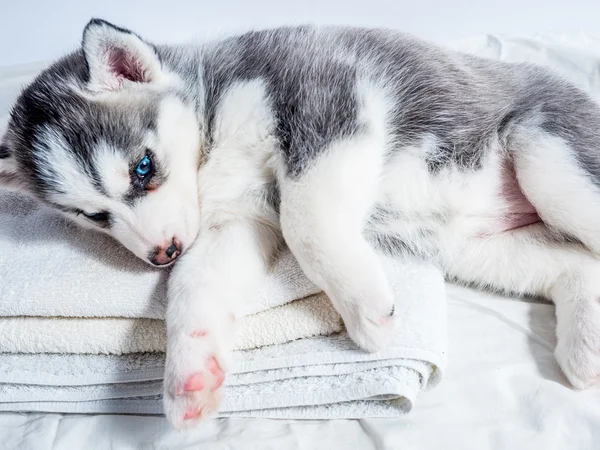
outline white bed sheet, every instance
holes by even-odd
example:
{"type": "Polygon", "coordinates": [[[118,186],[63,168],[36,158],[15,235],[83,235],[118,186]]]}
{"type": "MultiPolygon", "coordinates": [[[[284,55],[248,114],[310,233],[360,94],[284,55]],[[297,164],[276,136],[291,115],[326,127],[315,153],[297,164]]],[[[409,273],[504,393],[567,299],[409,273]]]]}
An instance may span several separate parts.
{"type": "MultiPolygon", "coordinates": [[[[199,429],[183,434],[172,430],[162,417],[119,416],[109,415],[85,416],[50,414],[0,414],[0,449],[71,450],[151,448],[254,449],[402,449],[433,450],[538,449],[575,450],[600,449],[600,386],[579,393],[571,389],[553,359],[555,318],[552,304],[491,295],[456,286],[449,286],[449,362],[445,380],[434,390],[422,395],[412,413],[399,419],[332,421],[298,421],[254,419],[224,419],[208,421],[199,429]]],[[[600,98],[600,40],[584,34],[554,34],[529,40],[491,36],[465,41],[453,46],[505,60],[530,60],[552,66],[600,98]]],[[[19,74],[20,69],[0,70],[0,76],[19,74]]]]}

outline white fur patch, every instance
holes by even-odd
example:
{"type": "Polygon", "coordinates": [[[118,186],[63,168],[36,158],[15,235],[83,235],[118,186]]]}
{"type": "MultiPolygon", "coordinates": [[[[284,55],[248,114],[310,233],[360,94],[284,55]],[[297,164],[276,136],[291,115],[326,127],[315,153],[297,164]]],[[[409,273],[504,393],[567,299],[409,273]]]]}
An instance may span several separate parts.
{"type": "Polygon", "coordinates": [[[129,172],[129,163],[123,153],[121,153],[105,144],[98,146],[94,155],[95,163],[102,185],[110,197],[114,199],[121,199],[129,189],[131,184],[131,180],[129,172]]]}
{"type": "Polygon", "coordinates": [[[280,172],[279,182],[281,191],[281,225],[284,237],[306,275],[318,286],[325,291],[342,317],[350,335],[359,346],[370,351],[380,350],[388,344],[393,336],[395,322],[393,317],[389,317],[394,305],[394,298],[379,257],[363,235],[365,223],[380,192],[380,184],[386,152],[386,133],[381,121],[386,115],[386,105],[376,89],[368,89],[363,85],[360,116],[366,131],[354,137],[331,143],[319,156],[306,173],[302,174],[298,180],[291,180],[280,172]]]}
{"type": "Polygon", "coordinates": [[[199,190],[202,207],[202,215],[205,227],[243,218],[257,220],[271,227],[277,227],[277,219],[264,204],[263,193],[267,184],[274,180],[271,159],[278,144],[272,134],[274,117],[270,109],[263,82],[259,80],[234,84],[222,98],[215,119],[214,146],[208,160],[202,167],[199,174],[199,190]]]}

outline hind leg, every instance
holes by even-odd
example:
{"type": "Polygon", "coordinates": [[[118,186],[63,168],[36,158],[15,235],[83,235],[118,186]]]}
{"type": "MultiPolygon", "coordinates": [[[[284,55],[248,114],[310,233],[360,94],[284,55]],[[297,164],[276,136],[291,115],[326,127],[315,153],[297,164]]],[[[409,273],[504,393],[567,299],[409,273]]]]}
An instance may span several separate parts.
{"type": "MultiPolygon", "coordinates": [[[[520,187],[546,225],[561,234],[576,238],[597,257],[600,253],[600,179],[593,174],[594,169],[600,173],[600,142],[595,143],[599,150],[586,148],[592,140],[586,135],[596,124],[581,128],[581,141],[575,149],[560,137],[538,130],[518,129],[511,138],[512,155],[516,174],[520,187]],[[595,157],[597,164],[592,163],[595,157]]],[[[600,373],[600,263],[583,250],[574,250],[580,246],[551,244],[545,250],[532,255],[531,265],[536,265],[535,260],[543,264],[550,260],[553,267],[562,267],[559,276],[551,275],[556,279],[547,294],[553,299],[556,305],[558,345],[556,351],[557,360],[574,386],[582,388],[599,381],[600,373]],[[564,258],[559,263],[556,258],[564,258]]]]}
{"type": "Polygon", "coordinates": [[[326,293],[343,319],[349,334],[357,345],[368,351],[377,351],[389,344],[393,337],[393,327],[394,297],[378,256],[364,237],[363,232],[367,217],[374,204],[379,182],[384,146],[374,139],[354,138],[331,146],[308,171],[296,179],[285,178],[280,180],[281,196],[280,216],[282,231],[286,242],[308,278],[326,293]]]}
{"type": "Polygon", "coordinates": [[[597,163],[595,168],[598,172],[597,178],[589,171],[594,169],[591,164],[583,165],[577,152],[591,152],[583,147],[578,149],[573,148],[564,140],[556,136],[539,131],[522,129],[516,132],[511,139],[510,146],[515,149],[512,153],[516,175],[522,191],[535,208],[538,214],[546,225],[555,230],[575,238],[600,256],[600,141],[596,143],[597,163]]]}
{"type": "Polygon", "coordinates": [[[552,299],[556,306],[558,344],[555,353],[558,362],[571,383],[578,388],[584,388],[600,381],[600,261],[594,258],[593,254],[580,245],[556,241],[543,223],[487,237],[469,238],[465,242],[448,244],[446,267],[447,272],[459,279],[507,292],[537,295],[552,299]]]}

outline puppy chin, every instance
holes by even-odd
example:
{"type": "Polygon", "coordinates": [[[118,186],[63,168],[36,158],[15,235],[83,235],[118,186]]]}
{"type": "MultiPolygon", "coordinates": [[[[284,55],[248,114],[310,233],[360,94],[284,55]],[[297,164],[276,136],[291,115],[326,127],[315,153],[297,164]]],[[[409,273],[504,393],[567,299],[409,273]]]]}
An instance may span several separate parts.
{"type": "Polygon", "coordinates": [[[148,260],[146,259],[145,261],[152,267],[158,269],[163,269],[168,268],[175,264],[177,261],[177,260],[164,264],[160,265],[156,265],[152,263],[148,260]]]}

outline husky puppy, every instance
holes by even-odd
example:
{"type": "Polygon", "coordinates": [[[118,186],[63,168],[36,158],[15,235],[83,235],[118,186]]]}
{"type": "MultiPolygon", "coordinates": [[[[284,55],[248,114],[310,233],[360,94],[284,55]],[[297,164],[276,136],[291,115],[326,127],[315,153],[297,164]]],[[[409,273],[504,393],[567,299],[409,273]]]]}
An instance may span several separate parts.
{"type": "Polygon", "coordinates": [[[170,278],[167,322],[168,342],[164,395],[166,417],[177,427],[191,426],[217,408],[221,383],[230,364],[237,317],[245,310],[242,303],[283,241],[290,248],[306,275],[329,296],[356,344],[369,352],[385,348],[394,334],[394,299],[377,251],[433,261],[451,278],[496,290],[547,297],[556,303],[558,345],[555,356],[572,385],[582,389],[600,380],[600,107],[585,93],[555,75],[534,65],[496,62],[446,51],[395,31],[336,27],[289,27],[249,33],[201,45],[167,46],[151,44],[130,31],[94,18],[84,30],[81,48],[50,66],[25,89],[15,103],[0,149],[0,179],[3,186],[20,189],[85,226],[110,234],[141,259],[161,268],[177,261],[170,278]]]}

